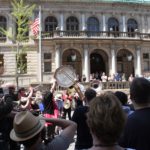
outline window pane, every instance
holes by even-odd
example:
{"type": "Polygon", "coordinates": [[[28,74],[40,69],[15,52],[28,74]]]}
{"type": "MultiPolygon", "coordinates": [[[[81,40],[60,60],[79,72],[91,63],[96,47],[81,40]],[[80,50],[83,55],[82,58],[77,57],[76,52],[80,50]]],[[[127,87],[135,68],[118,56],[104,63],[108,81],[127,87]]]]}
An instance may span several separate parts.
{"type": "Polygon", "coordinates": [[[51,72],[51,62],[44,62],[44,72],[51,72]]]}
{"type": "Polygon", "coordinates": [[[150,69],[150,65],[149,61],[145,61],[144,64],[144,71],[149,71],[150,69]]]}
{"type": "Polygon", "coordinates": [[[143,59],[149,59],[149,53],[143,53],[143,59]]]}
{"type": "Polygon", "coordinates": [[[44,60],[47,59],[51,59],[51,53],[44,53],[44,60]]]}
{"type": "MultiPolygon", "coordinates": [[[[18,57],[17,67],[18,71],[18,73],[25,74],[23,73],[27,73],[27,54],[20,54],[18,57]]],[[[17,58],[17,57],[16,56],[16,58],[17,58]]]]}

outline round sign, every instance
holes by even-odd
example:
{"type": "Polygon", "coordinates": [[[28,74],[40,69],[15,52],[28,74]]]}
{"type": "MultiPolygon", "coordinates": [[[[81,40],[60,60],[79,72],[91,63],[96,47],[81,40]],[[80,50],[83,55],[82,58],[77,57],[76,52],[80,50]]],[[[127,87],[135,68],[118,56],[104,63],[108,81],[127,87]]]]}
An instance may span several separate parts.
{"type": "Polygon", "coordinates": [[[65,65],[67,66],[62,66],[56,69],[55,74],[54,76],[59,86],[63,87],[67,87],[67,88],[71,86],[75,83],[76,78],[76,74],[75,71],[72,66],[71,66],[65,65]]]}

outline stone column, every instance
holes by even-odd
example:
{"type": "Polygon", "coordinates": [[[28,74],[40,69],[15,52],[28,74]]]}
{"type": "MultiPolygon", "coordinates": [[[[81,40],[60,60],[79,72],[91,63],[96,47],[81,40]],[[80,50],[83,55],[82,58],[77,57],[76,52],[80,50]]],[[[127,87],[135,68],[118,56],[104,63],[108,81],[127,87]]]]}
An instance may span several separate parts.
{"type": "Polygon", "coordinates": [[[60,30],[63,31],[64,29],[64,15],[61,11],[60,18],[60,30]]]}
{"type": "MultiPolygon", "coordinates": [[[[10,36],[14,36],[16,33],[15,26],[15,22],[13,21],[13,17],[11,16],[9,16],[8,24],[7,25],[8,31],[10,34],[10,36]]],[[[7,42],[12,43],[12,40],[7,37],[7,42]]]]}
{"type": "Polygon", "coordinates": [[[56,45],[55,48],[55,59],[56,69],[60,67],[61,63],[61,62],[60,59],[61,61],[60,54],[60,47],[61,49],[60,45],[56,45]]]}
{"type": "Polygon", "coordinates": [[[111,48],[111,74],[115,74],[116,72],[116,58],[115,47],[113,45],[111,48]]]}
{"type": "Polygon", "coordinates": [[[80,30],[85,31],[86,30],[86,26],[85,21],[86,23],[85,18],[85,14],[82,13],[81,17],[82,29],[80,30]]]}
{"type": "Polygon", "coordinates": [[[105,33],[106,29],[106,19],[105,14],[102,14],[102,18],[103,26],[103,30],[105,33]]]}
{"type": "Polygon", "coordinates": [[[135,75],[140,76],[141,76],[141,48],[142,47],[138,46],[136,48],[136,66],[135,75]]]}
{"type": "Polygon", "coordinates": [[[125,15],[122,15],[122,31],[125,32],[126,32],[126,20],[125,15]]]}
{"type": "Polygon", "coordinates": [[[84,45],[84,64],[83,73],[81,74],[85,74],[86,78],[86,81],[89,82],[90,78],[89,80],[90,74],[90,68],[89,70],[90,66],[89,57],[89,52],[88,45],[84,45]]]}

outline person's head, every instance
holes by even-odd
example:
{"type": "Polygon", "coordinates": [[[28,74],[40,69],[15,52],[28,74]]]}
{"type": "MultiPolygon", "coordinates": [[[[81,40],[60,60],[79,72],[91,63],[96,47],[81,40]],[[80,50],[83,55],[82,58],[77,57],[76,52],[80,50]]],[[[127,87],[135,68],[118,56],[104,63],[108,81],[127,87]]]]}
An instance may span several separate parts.
{"type": "Polygon", "coordinates": [[[46,106],[50,104],[51,102],[52,104],[53,97],[53,93],[51,92],[46,92],[43,97],[43,102],[44,106],[46,106]]]}
{"type": "Polygon", "coordinates": [[[23,111],[18,113],[17,113],[14,119],[13,124],[13,128],[11,132],[10,133],[10,138],[14,141],[24,143],[26,147],[30,147],[32,145],[38,140],[39,137],[40,139],[40,134],[42,131],[44,127],[45,123],[45,121],[44,120],[40,120],[39,117],[35,117],[31,112],[27,111],[23,111]]]}
{"type": "Polygon", "coordinates": [[[88,102],[89,103],[92,99],[96,97],[96,91],[94,89],[90,88],[86,89],[86,90],[84,94],[86,102],[88,102]]]}
{"type": "Polygon", "coordinates": [[[13,109],[13,105],[12,101],[13,101],[11,97],[12,96],[6,95],[5,97],[0,99],[0,119],[4,118],[6,116],[10,113],[11,113],[12,109],[13,109]]]}
{"type": "Polygon", "coordinates": [[[126,105],[128,100],[127,94],[121,91],[117,91],[113,94],[115,94],[116,97],[117,95],[117,97],[120,101],[122,105],[126,105]]]}
{"type": "Polygon", "coordinates": [[[150,90],[149,92],[150,88],[150,81],[142,77],[138,77],[140,78],[134,78],[134,79],[131,84],[130,87],[130,97],[133,102],[139,105],[148,104],[149,104],[150,100],[150,90]]]}
{"type": "Polygon", "coordinates": [[[122,107],[117,97],[111,92],[107,92],[103,93],[99,96],[95,98],[90,102],[90,106],[89,111],[87,114],[87,122],[93,137],[96,137],[101,143],[102,144],[114,144],[119,138],[123,130],[125,123],[125,115],[122,109],[122,107]]]}
{"type": "Polygon", "coordinates": [[[25,89],[26,88],[22,87],[18,90],[18,93],[22,96],[26,95],[25,94],[25,89]]]}

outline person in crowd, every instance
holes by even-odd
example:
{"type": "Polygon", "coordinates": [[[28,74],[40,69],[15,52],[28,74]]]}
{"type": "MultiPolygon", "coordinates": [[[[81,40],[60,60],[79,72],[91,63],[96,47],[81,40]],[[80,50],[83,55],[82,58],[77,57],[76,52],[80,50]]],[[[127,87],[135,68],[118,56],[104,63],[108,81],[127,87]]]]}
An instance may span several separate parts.
{"type": "Polygon", "coordinates": [[[128,79],[129,82],[131,83],[133,80],[134,79],[133,74],[130,74],[129,78],[128,79]]]}
{"type": "Polygon", "coordinates": [[[121,103],[122,105],[122,107],[124,111],[127,115],[129,115],[133,113],[133,110],[130,108],[134,106],[132,106],[127,104],[128,100],[128,98],[127,94],[121,91],[116,91],[115,93],[115,97],[116,95],[117,97],[121,103]]]}
{"type": "Polygon", "coordinates": [[[71,120],[71,110],[72,96],[70,95],[69,94],[67,91],[63,94],[63,99],[64,103],[63,108],[63,113],[62,117],[65,119],[66,119],[66,115],[68,115],[69,120],[71,120]]]}
{"type": "Polygon", "coordinates": [[[6,83],[2,85],[1,85],[3,89],[4,95],[7,96],[7,95],[11,96],[13,102],[14,101],[18,101],[18,95],[16,91],[14,90],[16,90],[16,86],[12,83],[6,83]]]}
{"type": "Polygon", "coordinates": [[[29,91],[28,92],[30,93],[26,94],[26,91],[24,87],[23,89],[23,87],[18,90],[18,99],[20,103],[20,109],[23,110],[29,109],[27,110],[31,109],[31,104],[32,98],[31,98],[33,94],[33,90],[32,86],[29,86],[29,91]]]}
{"type": "Polygon", "coordinates": [[[126,82],[126,78],[125,73],[122,73],[122,82],[126,82]]]}
{"type": "MultiPolygon", "coordinates": [[[[43,98],[42,102],[44,110],[43,109],[42,114],[45,116],[43,117],[50,118],[58,118],[59,113],[58,108],[54,99],[54,95],[53,94],[55,89],[56,83],[56,82],[57,81],[53,80],[52,86],[50,90],[51,91],[47,91],[43,94],[43,98]]],[[[47,122],[45,124],[45,129],[44,127],[45,131],[44,142],[46,143],[50,141],[54,138],[55,132],[55,125],[51,123],[47,122]]]]}
{"type": "Polygon", "coordinates": [[[62,94],[61,93],[57,93],[55,96],[56,105],[57,105],[59,113],[59,117],[63,116],[62,115],[63,109],[63,103],[62,94]]]}
{"type": "Polygon", "coordinates": [[[69,120],[60,119],[52,118],[46,118],[41,116],[39,117],[34,116],[31,112],[27,111],[23,111],[18,113],[17,113],[14,119],[13,124],[13,128],[10,133],[10,138],[14,141],[19,142],[19,143],[24,145],[25,149],[26,150],[66,150],[69,146],[73,139],[76,130],[77,124],[69,120]],[[56,125],[61,127],[63,129],[61,133],[57,136],[50,142],[45,145],[46,144],[42,143],[42,139],[43,129],[45,125],[45,122],[48,122],[56,125]]]}
{"type": "Polygon", "coordinates": [[[101,78],[102,82],[107,82],[107,77],[105,73],[106,72],[103,72],[101,78]]]}
{"type": "Polygon", "coordinates": [[[73,97],[74,97],[75,104],[75,108],[74,109],[80,106],[83,106],[83,100],[81,100],[77,92],[75,92],[73,97]]]}
{"type": "Polygon", "coordinates": [[[97,80],[101,79],[100,78],[100,76],[97,70],[95,74],[94,73],[94,78],[97,80]]]}
{"type": "Polygon", "coordinates": [[[95,90],[94,90],[90,88],[88,88],[85,92],[85,100],[84,98],[85,102],[85,106],[80,106],[76,108],[72,117],[72,120],[77,123],[77,139],[75,145],[75,149],[78,150],[90,148],[92,145],[92,137],[90,133],[90,131],[87,125],[86,120],[87,119],[86,114],[88,112],[89,108],[89,103],[95,96],[96,98],[96,94],[95,90]]]}
{"type": "Polygon", "coordinates": [[[104,93],[103,93],[99,96],[93,99],[90,103],[89,111],[87,114],[87,122],[91,132],[93,140],[93,146],[88,150],[122,150],[124,149],[120,147],[117,142],[121,135],[125,125],[126,117],[125,119],[125,114],[122,109],[121,105],[117,97],[111,92],[106,92],[104,93]]]}
{"type": "Polygon", "coordinates": [[[115,81],[115,79],[114,74],[110,74],[108,77],[108,81],[111,82],[115,81]]]}
{"type": "Polygon", "coordinates": [[[126,147],[132,148],[138,150],[150,150],[150,141],[149,143],[150,135],[150,94],[149,89],[150,91],[150,81],[147,80],[147,79],[140,77],[134,78],[130,86],[130,97],[134,106],[135,110],[135,112],[128,116],[127,122],[124,130],[123,135],[120,140],[119,143],[121,146],[126,147]]]}
{"type": "Polygon", "coordinates": [[[115,81],[121,81],[122,80],[120,74],[117,72],[115,75],[115,81]]]}
{"type": "Polygon", "coordinates": [[[11,140],[9,136],[10,132],[13,127],[13,119],[15,114],[13,112],[12,114],[13,108],[13,100],[11,96],[9,95],[5,95],[4,97],[0,99],[0,150],[19,150],[20,148],[20,146],[15,142],[11,140]]]}

